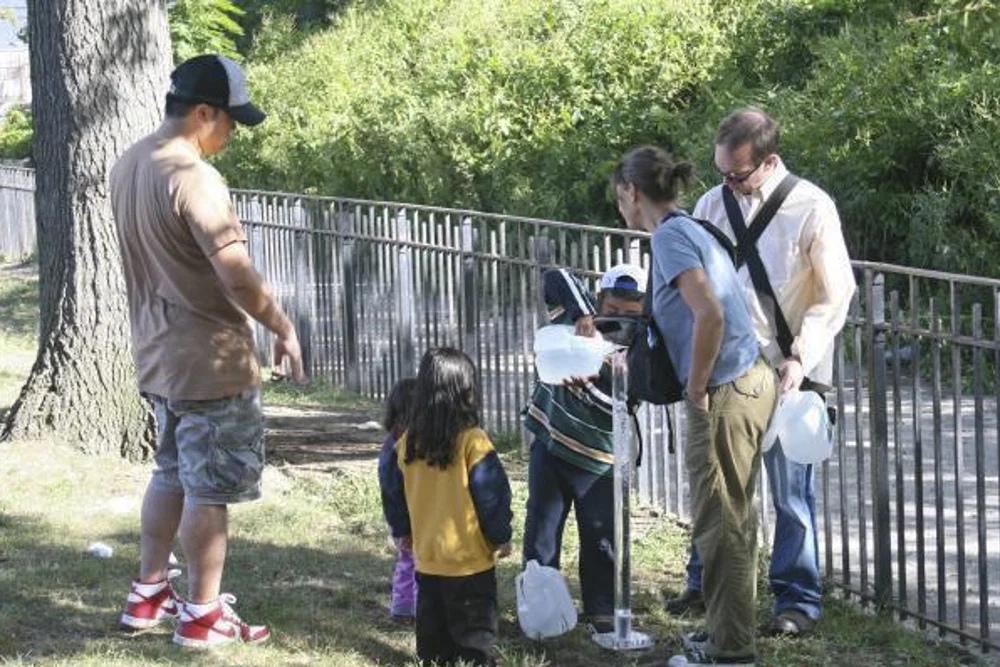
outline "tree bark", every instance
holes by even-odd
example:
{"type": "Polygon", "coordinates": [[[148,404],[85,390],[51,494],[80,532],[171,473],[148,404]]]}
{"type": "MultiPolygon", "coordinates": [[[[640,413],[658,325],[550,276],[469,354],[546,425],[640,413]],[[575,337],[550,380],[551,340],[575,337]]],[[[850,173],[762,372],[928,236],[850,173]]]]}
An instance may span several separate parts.
{"type": "Polygon", "coordinates": [[[108,173],[116,158],[133,142],[154,129],[160,117],[171,65],[166,10],[163,0],[28,0],[28,28],[35,129],[36,199],[41,318],[38,355],[28,381],[8,415],[0,438],[37,439],[69,443],[88,453],[115,453],[131,458],[147,457],[153,450],[154,434],[148,407],[138,394],[130,348],[127,304],[115,229],[108,197],[108,173]]]}

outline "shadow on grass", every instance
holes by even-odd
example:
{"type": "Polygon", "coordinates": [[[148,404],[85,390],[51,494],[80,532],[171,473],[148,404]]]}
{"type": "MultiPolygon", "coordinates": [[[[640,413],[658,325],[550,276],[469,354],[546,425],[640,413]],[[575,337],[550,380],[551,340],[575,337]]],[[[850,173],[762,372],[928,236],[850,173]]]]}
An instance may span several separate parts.
{"type": "MultiPolygon", "coordinates": [[[[118,629],[118,616],[127,586],[129,565],[117,557],[106,560],[98,560],[86,554],[83,546],[79,549],[52,543],[52,528],[34,518],[0,514],[0,661],[20,658],[32,661],[45,656],[63,657],[93,652],[95,645],[119,642],[138,655],[145,654],[156,645],[169,641],[169,636],[154,634],[130,637],[118,629]],[[122,579],[116,573],[126,573],[122,579]]],[[[178,653],[174,664],[195,664],[200,661],[196,655],[178,653]]]]}
{"type": "Polygon", "coordinates": [[[37,336],[39,317],[37,269],[32,263],[26,262],[18,265],[0,265],[0,333],[19,338],[31,338],[37,336]]]}
{"type": "MultiPolygon", "coordinates": [[[[130,578],[135,574],[136,533],[127,531],[103,537],[107,543],[117,547],[114,557],[103,561],[84,554],[85,545],[62,545],[52,527],[29,516],[0,516],[0,659],[99,660],[103,656],[128,656],[138,664],[202,664],[203,656],[172,645],[169,626],[133,637],[118,631],[117,622],[130,578]]],[[[389,550],[344,549],[336,551],[259,542],[236,537],[231,540],[223,588],[239,594],[236,610],[250,622],[266,622],[272,626],[272,660],[309,656],[315,664],[337,664],[338,656],[356,654],[372,664],[413,665],[413,628],[398,625],[389,618],[387,605],[393,559],[389,550]]],[[[501,618],[499,647],[514,667],[544,665],[631,665],[660,664],[669,653],[667,644],[660,642],[655,650],[635,658],[605,653],[593,644],[583,626],[557,641],[540,643],[524,639],[517,624],[513,581],[519,566],[516,557],[500,566],[499,578],[501,618]]],[[[650,598],[637,600],[637,611],[648,611],[656,602],[650,598]]],[[[646,627],[659,637],[664,637],[663,626],[657,627],[646,627]]],[[[175,585],[182,595],[186,585],[183,576],[175,585]]]]}
{"type": "MultiPolygon", "coordinates": [[[[386,606],[393,559],[388,549],[343,548],[338,550],[237,539],[231,540],[224,587],[241,595],[236,609],[246,620],[270,623],[274,636],[267,653],[238,647],[219,655],[226,664],[240,664],[243,649],[248,662],[340,665],[353,656],[365,661],[350,664],[413,665],[412,628],[398,626],[389,619],[386,606]]],[[[126,656],[136,664],[205,664],[205,655],[180,649],[171,643],[169,626],[140,636],[126,636],[116,628],[128,581],[134,575],[137,533],[126,530],[104,538],[118,549],[113,557],[103,561],[84,554],[85,545],[66,542],[51,526],[30,516],[0,514],[0,659],[99,663],[126,656]]],[[[945,647],[928,648],[916,634],[909,636],[891,621],[866,617],[847,605],[832,603],[817,634],[801,640],[762,640],[762,664],[875,664],[958,665],[978,662],[945,647]]],[[[632,600],[639,628],[656,638],[655,648],[638,654],[609,653],[595,646],[583,626],[556,640],[537,643],[524,638],[517,625],[513,580],[519,566],[516,557],[500,565],[499,587],[501,618],[499,647],[511,667],[660,665],[677,649],[681,632],[693,629],[699,619],[671,619],[658,610],[660,597],[641,592],[632,600]]],[[[184,593],[183,578],[176,587],[184,593]]]]}
{"type": "MultiPolygon", "coordinates": [[[[106,654],[134,656],[136,663],[203,664],[204,655],[175,647],[170,640],[170,626],[134,637],[120,631],[117,624],[129,582],[138,566],[134,559],[119,553],[135,554],[135,549],[119,548],[112,558],[101,560],[85,554],[86,543],[76,547],[59,543],[52,527],[30,516],[0,515],[0,659],[93,658],[106,654]]],[[[223,588],[241,594],[235,610],[249,621],[270,623],[274,647],[295,652],[339,652],[355,653],[379,664],[406,664],[413,655],[385,640],[394,636],[397,641],[407,642],[398,632],[412,632],[390,622],[386,603],[393,558],[362,551],[332,552],[297,546],[281,546],[238,539],[232,539],[223,588]]],[[[137,545],[136,533],[126,532],[104,538],[111,545],[137,545]]],[[[183,576],[176,586],[182,595],[187,585],[183,576]]]]}

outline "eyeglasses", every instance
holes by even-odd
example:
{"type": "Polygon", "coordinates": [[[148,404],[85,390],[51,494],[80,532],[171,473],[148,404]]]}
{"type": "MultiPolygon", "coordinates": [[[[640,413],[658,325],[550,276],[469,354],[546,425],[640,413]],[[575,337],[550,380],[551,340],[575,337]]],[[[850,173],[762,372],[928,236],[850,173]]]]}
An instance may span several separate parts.
{"type": "Polygon", "coordinates": [[[740,184],[747,180],[751,176],[764,164],[765,160],[760,160],[753,168],[740,172],[735,172],[723,173],[716,165],[716,170],[720,175],[724,182],[732,184],[740,184]]]}

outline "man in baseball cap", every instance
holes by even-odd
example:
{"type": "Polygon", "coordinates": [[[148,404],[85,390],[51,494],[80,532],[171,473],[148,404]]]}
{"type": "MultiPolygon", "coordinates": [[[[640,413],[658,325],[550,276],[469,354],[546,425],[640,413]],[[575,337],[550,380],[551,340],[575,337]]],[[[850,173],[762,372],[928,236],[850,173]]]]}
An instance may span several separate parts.
{"type": "Polygon", "coordinates": [[[306,381],[296,329],[249,259],[243,229],[222,176],[204,158],[223,150],[237,122],[257,126],[265,114],[250,103],[244,73],[230,59],[208,54],[183,62],[172,74],[163,124],[153,133],[133,144],[117,161],[110,174],[110,195],[126,286],[138,390],[150,401],[157,427],[156,465],[145,494],[141,518],[141,561],[129,591],[120,624],[135,632],[150,629],[169,619],[178,620],[172,640],[185,647],[206,648],[237,642],[264,642],[270,635],[267,625],[246,623],[233,609],[234,596],[220,591],[228,541],[227,506],[260,498],[264,451],[259,368],[250,317],[274,333],[273,364],[279,368],[287,357],[297,382],[306,381]],[[170,550],[179,535],[187,563],[188,595],[182,601],[168,580],[170,550]]]}
{"type": "Polygon", "coordinates": [[[167,96],[168,102],[172,101],[190,104],[202,103],[227,112],[232,119],[241,124],[249,126],[256,126],[265,120],[266,114],[251,103],[245,75],[239,65],[229,58],[220,55],[211,54],[194,57],[184,62],[175,69],[171,75],[172,86],[167,96]]]}

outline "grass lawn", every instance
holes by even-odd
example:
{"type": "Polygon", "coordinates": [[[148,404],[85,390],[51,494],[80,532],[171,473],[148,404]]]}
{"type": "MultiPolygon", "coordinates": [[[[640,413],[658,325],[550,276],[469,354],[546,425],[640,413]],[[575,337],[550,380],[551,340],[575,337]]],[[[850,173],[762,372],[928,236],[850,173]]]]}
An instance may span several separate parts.
{"type": "MultiPolygon", "coordinates": [[[[378,406],[326,386],[306,390],[279,385],[267,387],[266,399],[272,406],[269,428],[273,464],[265,470],[265,499],[232,508],[230,552],[224,586],[240,596],[236,608],[247,620],[271,623],[274,641],[259,647],[232,647],[206,654],[182,650],[171,643],[168,628],[129,638],[116,629],[117,618],[138,559],[138,510],[150,465],[87,457],[52,442],[0,443],[0,665],[331,665],[339,667],[413,664],[413,631],[388,620],[387,599],[393,556],[381,516],[374,460],[382,434],[368,423],[378,419],[378,406]],[[90,557],[85,551],[93,541],[103,541],[115,550],[110,559],[90,557]]],[[[517,626],[513,587],[518,561],[509,559],[500,566],[501,638],[499,645],[507,667],[659,665],[678,647],[681,633],[697,628],[698,619],[669,617],[660,610],[661,590],[681,587],[687,542],[685,533],[668,518],[637,509],[634,533],[634,604],[638,627],[657,638],[655,649],[635,656],[603,652],[580,627],[562,638],[539,643],[524,640],[517,626]]],[[[802,640],[761,639],[761,665],[917,665],[941,667],[975,662],[949,645],[936,645],[884,618],[875,618],[831,596],[817,634],[802,640]]],[[[0,411],[10,404],[30,367],[37,310],[32,269],[0,265],[0,411]]],[[[503,454],[515,491],[515,540],[520,540],[526,494],[526,469],[516,450],[503,454]]],[[[575,591],[575,529],[567,532],[565,567],[575,591]]],[[[768,620],[766,593],[760,599],[760,622],[768,620]]]]}
{"type": "Polygon", "coordinates": [[[17,397],[22,382],[29,372],[34,361],[38,322],[38,287],[36,267],[32,264],[21,264],[3,263],[0,257],[0,418],[17,397]]]}

